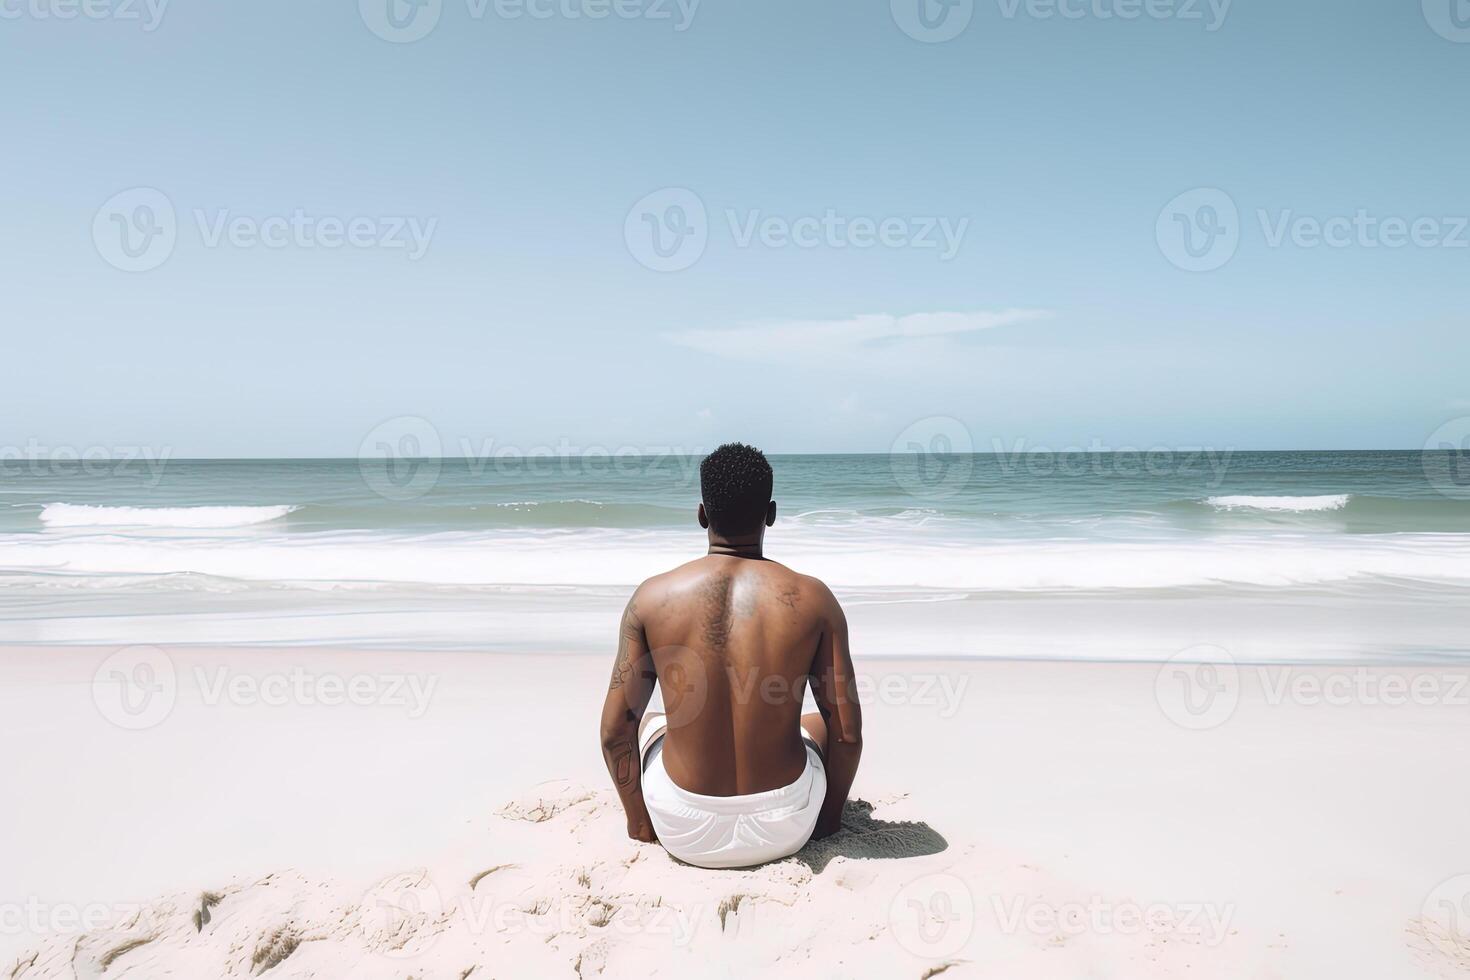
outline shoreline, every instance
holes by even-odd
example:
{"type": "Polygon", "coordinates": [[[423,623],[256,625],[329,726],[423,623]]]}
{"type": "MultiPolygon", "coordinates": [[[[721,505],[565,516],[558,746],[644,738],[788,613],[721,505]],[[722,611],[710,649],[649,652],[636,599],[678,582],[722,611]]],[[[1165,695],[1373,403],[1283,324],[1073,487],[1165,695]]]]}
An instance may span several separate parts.
{"type": "MultiPolygon", "coordinates": [[[[318,644],[280,643],[201,644],[192,642],[22,643],[0,640],[0,660],[16,651],[23,655],[104,656],[124,648],[147,647],[192,656],[221,657],[240,654],[321,656],[382,657],[419,657],[581,660],[605,661],[615,647],[615,641],[607,644],[608,650],[585,649],[520,651],[496,647],[470,648],[450,647],[350,645],[330,641],[318,644]]],[[[1013,666],[1110,666],[1160,669],[1164,664],[1218,662],[1202,654],[1198,658],[1172,656],[1121,658],[962,653],[942,654],[861,654],[862,664],[909,668],[919,665],[945,664],[1013,666]]],[[[1403,671],[1456,670],[1470,676],[1470,648],[1463,654],[1424,654],[1375,660],[1345,659],[1306,659],[1286,661],[1241,658],[1232,654],[1228,661],[1238,668],[1293,669],[1324,671],[1361,670],[1403,671]]],[[[1206,649],[1216,645],[1203,642],[1195,646],[1206,649]]]]}
{"type": "MultiPolygon", "coordinates": [[[[1470,662],[1470,604],[1455,601],[1462,590],[1447,588],[1423,594],[1360,584],[1340,594],[1264,587],[1239,595],[1202,589],[1181,593],[1111,592],[918,595],[902,591],[886,596],[838,588],[861,655],[873,650],[918,660],[974,657],[983,660],[1163,662],[1201,643],[1224,649],[1239,663],[1355,663],[1470,662]]],[[[482,593],[249,589],[239,593],[95,594],[86,589],[45,590],[16,586],[0,597],[0,648],[23,646],[113,648],[133,643],[188,647],[217,647],[214,637],[231,636],[230,649],[335,649],[553,655],[605,653],[614,641],[613,627],[632,588],[498,590],[482,593]]]]}

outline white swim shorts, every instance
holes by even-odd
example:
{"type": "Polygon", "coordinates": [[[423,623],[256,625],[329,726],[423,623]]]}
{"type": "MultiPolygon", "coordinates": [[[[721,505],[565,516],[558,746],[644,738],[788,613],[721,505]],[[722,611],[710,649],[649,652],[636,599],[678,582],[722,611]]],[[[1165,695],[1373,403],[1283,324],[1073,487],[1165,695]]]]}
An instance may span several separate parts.
{"type": "Polygon", "coordinates": [[[661,758],[666,724],[661,714],[650,713],[640,734],[643,796],[659,841],[671,855],[686,863],[707,868],[735,868],[755,865],[789,856],[805,845],[814,830],[826,792],[825,768],[813,742],[804,736],[807,764],[798,778],[789,785],[765,792],[735,796],[711,796],[689,792],[676,785],[668,774],[661,758]]]}

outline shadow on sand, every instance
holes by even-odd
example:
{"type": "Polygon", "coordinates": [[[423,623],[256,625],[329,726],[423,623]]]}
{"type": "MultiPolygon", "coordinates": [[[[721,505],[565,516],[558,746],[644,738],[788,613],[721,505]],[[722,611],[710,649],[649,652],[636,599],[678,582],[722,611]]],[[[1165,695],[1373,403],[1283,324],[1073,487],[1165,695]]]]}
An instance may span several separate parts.
{"type": "Polygon", "coordinates": [[[842,828],[838,833],[824,839],[811,841],[788,859],[803,863],[814,873],[821,873],[833,858],[840,857],[863,859],[897,859],[935,854],[947,850],[948,844],[944,837],[923,822],[877,820],[871,816],[875,805],[862,800],[848,800],[843,811],[842,828]]]}

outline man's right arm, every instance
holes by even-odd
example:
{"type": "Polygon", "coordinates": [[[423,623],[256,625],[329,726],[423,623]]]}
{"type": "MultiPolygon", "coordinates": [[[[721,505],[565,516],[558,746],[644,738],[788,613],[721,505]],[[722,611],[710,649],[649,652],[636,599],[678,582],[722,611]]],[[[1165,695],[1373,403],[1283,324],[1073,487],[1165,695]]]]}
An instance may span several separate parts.
{"type": "Polygon", "coordinates": [[[600,727],[602,749],[607,767],[625,809],[629,838],[652,843],[656,838],[642,793],[638,730],[657,680],[643,625],[637,613],[638,592],[634,592],[625,609],[620,627],[617,654],[602,712],[600,727]]]}
{"type": "Polygon", "coordinates": [[[862,716],[857,694],[856,677],[850,654],[848,631],[845,615],[835,597],[823,585],[822,590],[826,597],[823,630],[811,672],[813,695],[825,723],[827,737],[823,755],[827,785],[826,794],[813,835],[816,839],[827,836],[840,830],[842,811],[855,777],[862,751],[862,716]]]}

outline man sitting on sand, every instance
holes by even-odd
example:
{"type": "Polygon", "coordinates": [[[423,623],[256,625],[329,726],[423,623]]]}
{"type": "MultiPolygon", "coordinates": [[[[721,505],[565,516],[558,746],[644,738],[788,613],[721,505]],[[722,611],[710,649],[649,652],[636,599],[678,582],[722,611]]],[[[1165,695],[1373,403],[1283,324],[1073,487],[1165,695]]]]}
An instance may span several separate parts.
{"type": "Polygon", "coordinates": [[[821,581],[795,572],[762,556],[763,531],[775,522],[771,467],[760,450],[735,442],[720,446],[702,461],[698,521],[708,532],[708,555],[644,581],[627,604],[601,724],[603,754],[626,811],[629,837],[660,843],[677,859],[707,868],[745,867],[786,857],[808,841],[835,833],[862,753],[861,718],[843,610],[821,581]],[[663,693],[665,713],[645,712],[656,680],[663,693]],[[808,679],[820,713],[801,715],[808,679]]]}

